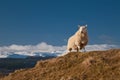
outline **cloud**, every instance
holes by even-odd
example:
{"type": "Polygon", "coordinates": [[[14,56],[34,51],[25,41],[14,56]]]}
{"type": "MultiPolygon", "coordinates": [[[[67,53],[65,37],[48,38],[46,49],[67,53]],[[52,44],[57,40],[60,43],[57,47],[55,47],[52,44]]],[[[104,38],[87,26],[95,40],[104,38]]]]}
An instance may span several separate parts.
{"type": "Polygon", "coordinates": [[[86,48],[87,51],[92,51],[101,50],[99,51],[103,50],[106,50],[111,49],[120,48],[120,46],[116,45],[103,44],[96,44],[92,45],[87,45],[86,48]]]}
{"type": "Polygon", "coordinates": [[[118,40],[114,38],[114,36],[107,35],[103,34],[104,35],[101,35],[98,37],[101,41],[102,43],[113,44],[120,44],[119,41],[116,41],[118,40]]]}
{"type": "MultiPolygon", "coordinates": [[[[56,46],[50,45],[45,42],[42,42],[36,45],[18,45],[14,44],[9,46],[4,46],[0,47],[0,58],[9,57],[15,57],[19,56],[21,58],[28,56],[44,56],[42,57],[49,56],[58,56],[63,55],[66,51],[66,45],[60,46],[56,46]]],[[[119,48],[119,46],[115,45],[101,44],[98,45],[98,44],[94,45],[87,45],[86,48],[87,51],[100,50],[105,50],[113,48],[119,48]]]]}
{"type": "Polygon", "coordinates": [[[0,58],[5,57],[7,57],[14,54],[16,55],[16,54],[20,56],[22,55],[27,56],[58,56],[65,51],[66,47],[67,46],[56,46],[50,45],[44,42],[42,42],[36,45],[20,45],[12,44],[14,45],[0,47],[0,58]]]}

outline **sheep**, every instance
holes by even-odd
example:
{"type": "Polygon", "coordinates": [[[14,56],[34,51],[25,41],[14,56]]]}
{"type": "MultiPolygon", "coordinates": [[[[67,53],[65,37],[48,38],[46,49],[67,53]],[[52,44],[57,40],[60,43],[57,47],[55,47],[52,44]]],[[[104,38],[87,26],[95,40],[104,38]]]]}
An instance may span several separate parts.
{"type": "Polygon", "coordinates": [[[72,36],[68,39],[67,50],[67,51],[71,52],[73,50],[77,50],[78,53],[80,51],[78,50],[84,49],[84,53],[85,51],[85,46],[87,45],[88,41],[87,27],[87,25],[83,26],[78,25],[79,28],[77,32],[72,36]]]}

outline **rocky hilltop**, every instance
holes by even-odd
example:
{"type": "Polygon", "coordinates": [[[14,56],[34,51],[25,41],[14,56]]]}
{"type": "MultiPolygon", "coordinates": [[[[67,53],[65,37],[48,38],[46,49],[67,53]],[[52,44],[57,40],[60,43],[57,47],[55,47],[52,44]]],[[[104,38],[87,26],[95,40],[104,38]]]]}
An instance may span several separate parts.
{"type": "Polygon", "coordinates": [[[81,52],[77,53],[78,52],[72,52],[60,57],[55,58],[41,61],[38,61],[35,67],[27,69],[16,70],[15,72],[11,73],[7,76],[3,78],[0,79],[1,80],[120,80],[120,49],[110,49],[112,50],[100,51],[94,51],[82,53],[81,52]]]}

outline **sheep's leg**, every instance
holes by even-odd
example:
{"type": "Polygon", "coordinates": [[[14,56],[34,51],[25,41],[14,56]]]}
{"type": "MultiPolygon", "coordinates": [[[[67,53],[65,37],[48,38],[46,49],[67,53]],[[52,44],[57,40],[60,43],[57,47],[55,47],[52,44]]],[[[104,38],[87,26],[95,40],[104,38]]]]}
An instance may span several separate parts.
{"type": "Polygon", "coordinates": [[[80,48],[80,46],[77,47],[77,52],[79,52],[80,48]]]}
{"type": "Polygon", "coordinates": [[[83,49],[84,51],[82,52],[86,52],[85,47],[83,49]]]}
{"type": "Polygon", "coordinates": [[[79,51],[78,47],[77,49],[76,49],[78,53],[79,51]]]}

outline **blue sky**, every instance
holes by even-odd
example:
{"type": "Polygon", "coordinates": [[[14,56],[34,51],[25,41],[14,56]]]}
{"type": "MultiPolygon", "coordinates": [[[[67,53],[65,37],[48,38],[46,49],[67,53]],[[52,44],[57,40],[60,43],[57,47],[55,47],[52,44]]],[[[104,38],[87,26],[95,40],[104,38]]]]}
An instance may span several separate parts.
{"type": "Polygon", "coordinates": [[[56,45],[66,45],[67,43],[67,39],[76,32],[78,27],[77,26],[78,24],[82,25],[86,24],[88,25],[89,43],[90,44],[115,44],[119,45],[120,43],[120,0],[0,0],[0,46],[13,45],[11,44],[26,45],[33,45],[37,44],[41,42],[45,42],[49,44],[56,45]]]}

